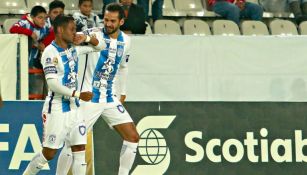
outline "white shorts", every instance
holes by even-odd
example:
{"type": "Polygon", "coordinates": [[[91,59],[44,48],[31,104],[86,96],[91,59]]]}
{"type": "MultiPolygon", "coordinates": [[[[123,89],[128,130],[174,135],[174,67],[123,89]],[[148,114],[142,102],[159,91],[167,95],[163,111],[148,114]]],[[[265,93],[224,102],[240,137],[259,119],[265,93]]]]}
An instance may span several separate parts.
{"type": "Polygon", "coordinates": [[[114,97],[114,102],[110,103],[105,103],[107,102],[101,103],[84,102],[80,104],[80,106],[79,111],[80,115],[84,117],[86,126],[88,129],[88,131],[92,129],[93,126],[100,116],[105,120],[105,121],[111,128],[116,125],[133,122],[133,121],[129,114],[122,104],[115,98],[114,97]]]}
{"type": "Polygon", "coordinates": [[[64,142],[66,142],[70,145],[85,145],[87,140],[86,139],[86,128],[84,120],[81,116],[79,116],[77,111],[80,109],[76,109],[71,109],[71,111],[63,113],[62,111],[51,111],[51,113],[49,113],[44,110],[43,111],[43,123],[44,127],[43,132],[43,147],[45,147],[53,149],[58,149],[64,146],[64,142]]]}

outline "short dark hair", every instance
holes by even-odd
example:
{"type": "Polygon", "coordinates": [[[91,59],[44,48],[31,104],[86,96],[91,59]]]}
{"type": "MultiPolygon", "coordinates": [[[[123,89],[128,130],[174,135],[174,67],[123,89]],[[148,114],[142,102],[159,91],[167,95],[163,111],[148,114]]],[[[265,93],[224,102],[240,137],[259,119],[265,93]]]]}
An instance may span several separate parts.
{"type": "Polygon", "coordinates": [[[49,11],[50,11],[56,8],[60,8],[64,9],[65,8],[65,4],[61,1],[59,0],[56,0],[52,1],[49,5],[49,11]]]}
{"type": "Polygon", "coordinates": [[[57,28],[59,27],[63,27],[67,26],[69,22],[74,22],[74,18],[72,16],[68,15],[59,15],[54,19],[53,24],[53,26],[55,34],[57,34],[57,28]]]}
{"type": "Polygon", "coordinates": [[[93,4],[93,0],[79,0],[79,1],[78,5],[81,6],[84,2],[89,1],[93,4]]]}
{"type": "Polygon", "coordinates": [[[106,11],[113,12],[118,12],[119,14],[119,18],[120,20],[124,18],[125,16],[124,11],[121,4],[117,3],[111,3],[106,6],[106,11]]]}
{"type": "Polygon", "coordinates": [[[41,6],[34,6],[31,10],[30,15],[34,17],[35,17],[40,13],[47,13],[45,8],[41,6]]]}

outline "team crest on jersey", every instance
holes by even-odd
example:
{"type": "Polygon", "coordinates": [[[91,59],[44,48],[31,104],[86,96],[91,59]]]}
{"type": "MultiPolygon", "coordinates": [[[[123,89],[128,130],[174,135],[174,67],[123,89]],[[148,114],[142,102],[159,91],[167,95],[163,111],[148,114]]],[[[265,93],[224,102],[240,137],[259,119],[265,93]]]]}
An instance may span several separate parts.
{"type": "Polygon", "coordinates": [[[49,57],[47,58],[46,59],[45,63],[48,64],[52,63],[51,62],[51,58],[49,57]]]}
{"type": "Polygon", "coordinates": [[[48,140],[49,143],[54,144],[56,140],[56,135],[49,135],[48,140]]]}
{"type": "Polygon", "coordinates": [[[125,107],[124,109],[123,105],[118,105],[117,108],[119,111],[119,112],[124,113],[125,111],[125,107]]]}
{"type": "Polygon", "coordinates": [[[54,57],[53,60],[53,64],[56,65],[58,64],[58,60],[57,57],[54,57]]]}
{"type": "Polygon", "coordinates": [[[83,125],[81,126],[79,126],[79,131],[82,136],[85,135],[86,131],[86,127],[83,125]]]}
{"type": "Polygon", "coordinates": [[[120,57],[123,55],[124,49],[120,48],[117,50],[117,55],[120,57]]]}

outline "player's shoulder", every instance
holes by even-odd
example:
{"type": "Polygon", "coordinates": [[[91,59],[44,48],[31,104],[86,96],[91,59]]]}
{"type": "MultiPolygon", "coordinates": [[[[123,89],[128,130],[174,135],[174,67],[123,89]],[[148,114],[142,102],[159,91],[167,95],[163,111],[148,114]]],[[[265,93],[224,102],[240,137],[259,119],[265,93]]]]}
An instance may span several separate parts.
{"type": "Polygon", "coordinates": [[[124,41],[127,46],[130,46],[131,41],[131,37],[123,32],[122,31],[123,39],[124,41]]]}
{"type": "Polygon", "coordinates": [[[51,44],[50,44],[44,49],[42,57],[46,56],[50,56],[58,54],[57,53],[57,49],[51,44]]]}

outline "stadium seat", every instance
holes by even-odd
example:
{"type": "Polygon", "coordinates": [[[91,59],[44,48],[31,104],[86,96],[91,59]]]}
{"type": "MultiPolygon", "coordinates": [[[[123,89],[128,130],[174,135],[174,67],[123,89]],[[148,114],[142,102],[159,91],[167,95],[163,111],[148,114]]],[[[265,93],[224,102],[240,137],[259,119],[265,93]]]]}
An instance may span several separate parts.
{"type": "Polygon", "coordinates": [[[176,11],[173,4],[172,0],[164,0],[163,9],[163,16],[185,16],[188,15],[184,12],[176,11]]]}
{"type": "Polygon", "coordinates": [[[303,21],[305,22],[300,23],[299,28],[300,34],[303,35],[307,35],[307,21],[303,21]]]}
{"type": "Polygon", "coordinates": [[[0,0],[0,14],[10,14],[8,13],[15,14],[24,14],[26,12],[27,8],[24,0],[14,0],[6,1],[2,0],[1,2],[0,0]]]}
{"type": "Polygon", "coordinates": [[[101,0],[93,0],[93,10],[97,15],[102,13],[103,1],[101,0]]]}
{"type": "Polygon", "coordinates": [[[146,21],[145,24],[146,22],[147,26],[146,29],[145,34],[153,34],[150,24],[146,21]]]}
{"type": "Polygon", "coordinates": [[[174,0],[174,3],[176,11],[183,12],[184,12],[189,16],[204,16],[205,14],[205,10],[203,8],[201,0],[174,0]]]}
{"type": "Polygon", "coordinates": [[[208,24],[205,22],[201,20],[185,20],[183,26],[183,30],[185,35],[211,35],[211,32],[208,24]]]}
{"type": "Polygon", "coordinates": [[[28,11],[30,11],[34,6],[39,5],[44,6],[42,7],[46,8],[47,11],[49,7],[49,3],[53,1],[54,0],[27,0],[28,11]]]}
{"type": "Polygon", "coordinates": [[[180,35],[182,34],[180,28],[179,24],[176,22],[172,20],[157,20],[154,24],[154,30],[155,34],[175,34],[180,35]]]}
{"type": "Polygon", "coordinates": [[[278,20],[273,20],[270,24],[270,28],[272,36],[273,35],[298,35],[298,32],[296,27],[294,23],[292,22],[287,20],[283,20],[277,19],[278,20]]]}
{"type": "Polygon", "coordinates": [[[263,22],[259,21],[243,21],[242,24],[241,28],[243,36],[244,35],[269,35],[269,32],[267,27],[263,22]]]}
{"type": "Polygon", "coordinates": [[[258,0],[246,0],[246,2],[251,2],[252,3],[259,4],[258,0]]]}
{"type": "Polygon", "coordinates": [[[215,20],[213,23],[212,30],[213,28],[213,34],[216,35],[240,35],[240,31],[238,26],[237,25],[237,24],[232,21],[228,20],[215,20]]]}
{"type": "Polygon", "coordinates": [[[77,11],[79,11],[78,4],[78,0],[67,0],[65,3],[65,13],[68,14],[72,14],[77,11]]]}
{"type": "Polygon", "coordinates": [[[3,24],[4,33],[7,34],[11,33],[9,31],[12,25],[19,21],[20,20],[16,18],[12,18],[10,19],[6,19],[3,24]]]}
{"type": "Polygon", "coordinates": [[[259,4],[264,8],[264,12],[263,16],[266,17],[271,17],[284,18],[288,18],[292,16],[293,16],[293,14],[289,12],[289,10],[287,0],[258,0],[259,4]]]}

